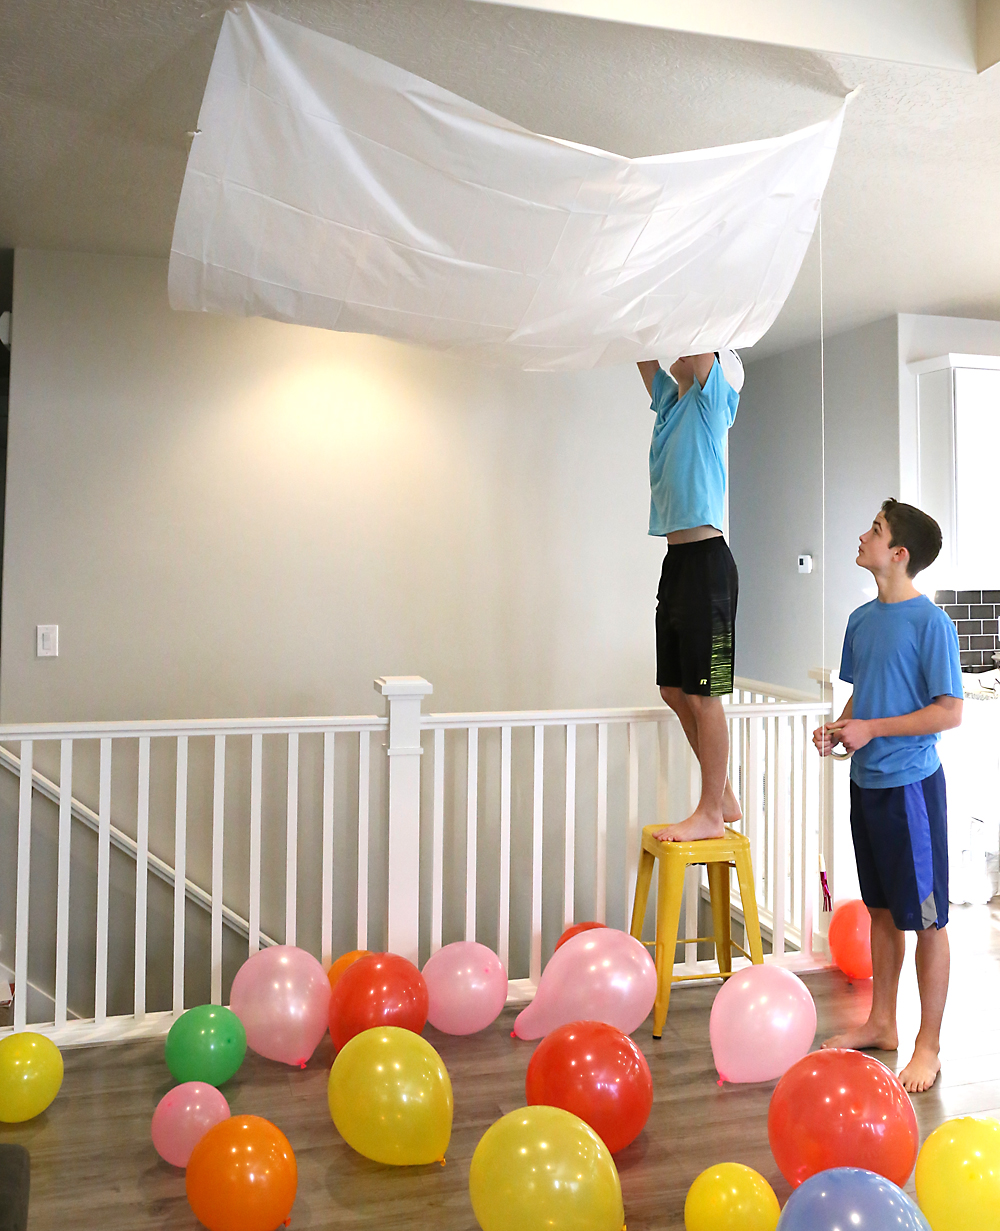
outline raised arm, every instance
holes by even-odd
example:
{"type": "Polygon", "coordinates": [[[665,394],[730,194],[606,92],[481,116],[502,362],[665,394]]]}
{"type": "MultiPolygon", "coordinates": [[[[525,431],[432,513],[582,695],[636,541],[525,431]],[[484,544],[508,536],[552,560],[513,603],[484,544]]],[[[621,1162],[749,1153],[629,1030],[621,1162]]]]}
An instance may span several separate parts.
{"type": "Polygon", "coordinates": [[[653,382],[656,374],[660,369],[660,364],[656,359],[647,361],[640,361],[637,365],[649,395],[652,399],[653,389],[653,382]]]}
{"type": "Polygon", "coordinates": [[[691,357],[693,370],[700,386],[703,387],[707,381],[712,369],[714,363],[716,362],[714,353],[710,352],[696,355],[691,357]]]}

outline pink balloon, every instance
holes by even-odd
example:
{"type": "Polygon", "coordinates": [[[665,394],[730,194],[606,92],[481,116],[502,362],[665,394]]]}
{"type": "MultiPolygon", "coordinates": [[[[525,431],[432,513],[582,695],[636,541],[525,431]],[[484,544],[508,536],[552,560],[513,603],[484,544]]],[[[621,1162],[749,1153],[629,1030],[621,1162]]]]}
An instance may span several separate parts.
{"type": "Polygon", "coordinates": [[[437,1030],[454,1035],[463,1035],[478,1032],[493,1022],[505,1005],[508,985],[507,974],[497,955],[484,945],[474,942],[461,941],[444,946],[427,961],[422,972],[429,995],[428,1020],[437,1030]]]}
{"type": "Polygon", "coordinates": [[[710,1037],[716,1067],[722,1080],[734,1083],[763,1082],[779,1077],[809,1052],[815,1037],[817,1022],[816,1008],[808,988],[795,974],[775,964],[752,965],[731,976],[716,996],[710,1015],[710,1037]]]}
{"type": "Polygon", "coordinates": [[[331,988],[325,972],[319,961],[306,951],[295,946],[271,946],[251,956],[238,971],[232,985],[230,1007],[241,1020],[246,1031],[248,1046],[266,1058],[301,1067],[305,1066],[327,1029],[331,988]]]}
{"type": "Polygon", "coordinates": [[[553,955],[543,972],[533,1001],[515,1018],[514,1033],[522,1039],[540,1038],[562,1025],[581,1020],[605,1022],[628,1034],[644,1022],[654,1003],[657,986],[655,965],[643,945],[625,932],[610,927],[584,931],[566,941],[553,955]]]}
{"type": "Polygon", "coordinates": [[[152,1118],[151,1129],[152,1142],[158,1154],[172,1166],[185,1167],[195,1146],[207,1130],[231,1116],[230,1109],[225,1098],[218,1089],[204,1082],[186,1082],[171,1089],[159,1102],[152,1118]]]}

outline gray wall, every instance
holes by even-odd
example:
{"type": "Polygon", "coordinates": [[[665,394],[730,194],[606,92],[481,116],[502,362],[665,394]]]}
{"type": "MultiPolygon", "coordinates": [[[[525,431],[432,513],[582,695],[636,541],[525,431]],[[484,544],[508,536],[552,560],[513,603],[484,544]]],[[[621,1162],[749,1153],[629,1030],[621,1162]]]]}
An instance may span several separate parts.
{"type": "Polygon", "coordinates": [[[247,320],[170,312],[166,302],[165,261],[19,250],[16,265],[0,689],[2,721],[366,713],[378,707],[371,680],[381,674],[422,674],[433,682],[435,710],[656,703],[652,622],[662,542],[647,538],[649,403],[634,367],[567,375],[497,371],[377,339],[247,320]],[[60,625],[60,657],[36,659],[33,628],[40,622],[60,625]]]}
{"type": "MultiPolygon", "coordinates": [[[[808,670],[820,666],[823,568],[821,524],[822,462],[820,406],[820,348],[818,342],[749,364],[738,416],[730,437],[730,535],[741,577],[737,666],[739,674],[800,689],[809,687],[808,670]],[[795,560],[802,552],[814,555],[814,573],[800,575],[795,560]]],[[[827,546],[826,561],[826,665],[837,667],[847,615],[875,594],[870,575],[855,566],[857,537],[870,523],[882,500],[899,492],[899,454],[897,324],[895,316],[825,341],[827,546]]]]}

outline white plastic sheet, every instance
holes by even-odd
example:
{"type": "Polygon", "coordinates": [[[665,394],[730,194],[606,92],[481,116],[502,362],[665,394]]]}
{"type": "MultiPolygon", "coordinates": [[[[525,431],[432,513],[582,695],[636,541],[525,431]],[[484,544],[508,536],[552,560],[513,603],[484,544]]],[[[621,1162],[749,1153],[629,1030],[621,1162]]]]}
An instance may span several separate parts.
{"type": "Polygon", "coordinates": [[[787,136],[708,150],[632,159],[529,132],[389,63],[246,4],[225,15],[184,179],[172,246],[168,286],[172,307],[274,319],[407,340],[525,369],[559,370],[753,345],[771,325],[794,283],[812,233],[838,141],[844,114],[787,136]]]}

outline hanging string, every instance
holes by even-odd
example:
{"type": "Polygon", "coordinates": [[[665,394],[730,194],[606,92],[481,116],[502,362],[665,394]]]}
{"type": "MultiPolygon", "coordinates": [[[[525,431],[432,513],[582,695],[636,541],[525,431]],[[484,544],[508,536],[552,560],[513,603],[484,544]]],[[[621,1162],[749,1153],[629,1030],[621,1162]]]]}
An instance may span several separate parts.
{"type": "MultiPolygon", "coordinates": [[[[824,280],[822,210],[821,202],[818,221],[819,255],[819,313],[820,335],[820,417],[821,439],[821,605],[821,651],[820,662],[821,672],[825,673],[826,667],[826,445],[824,280]]],[[[820,791],[821,811],[819,863],[820,879],[824,912],[832,911],[832,899],[827,878],[823,846],[826,836],[828,819],[826,814],[827,794],[824,788],[820,791]]]]}

